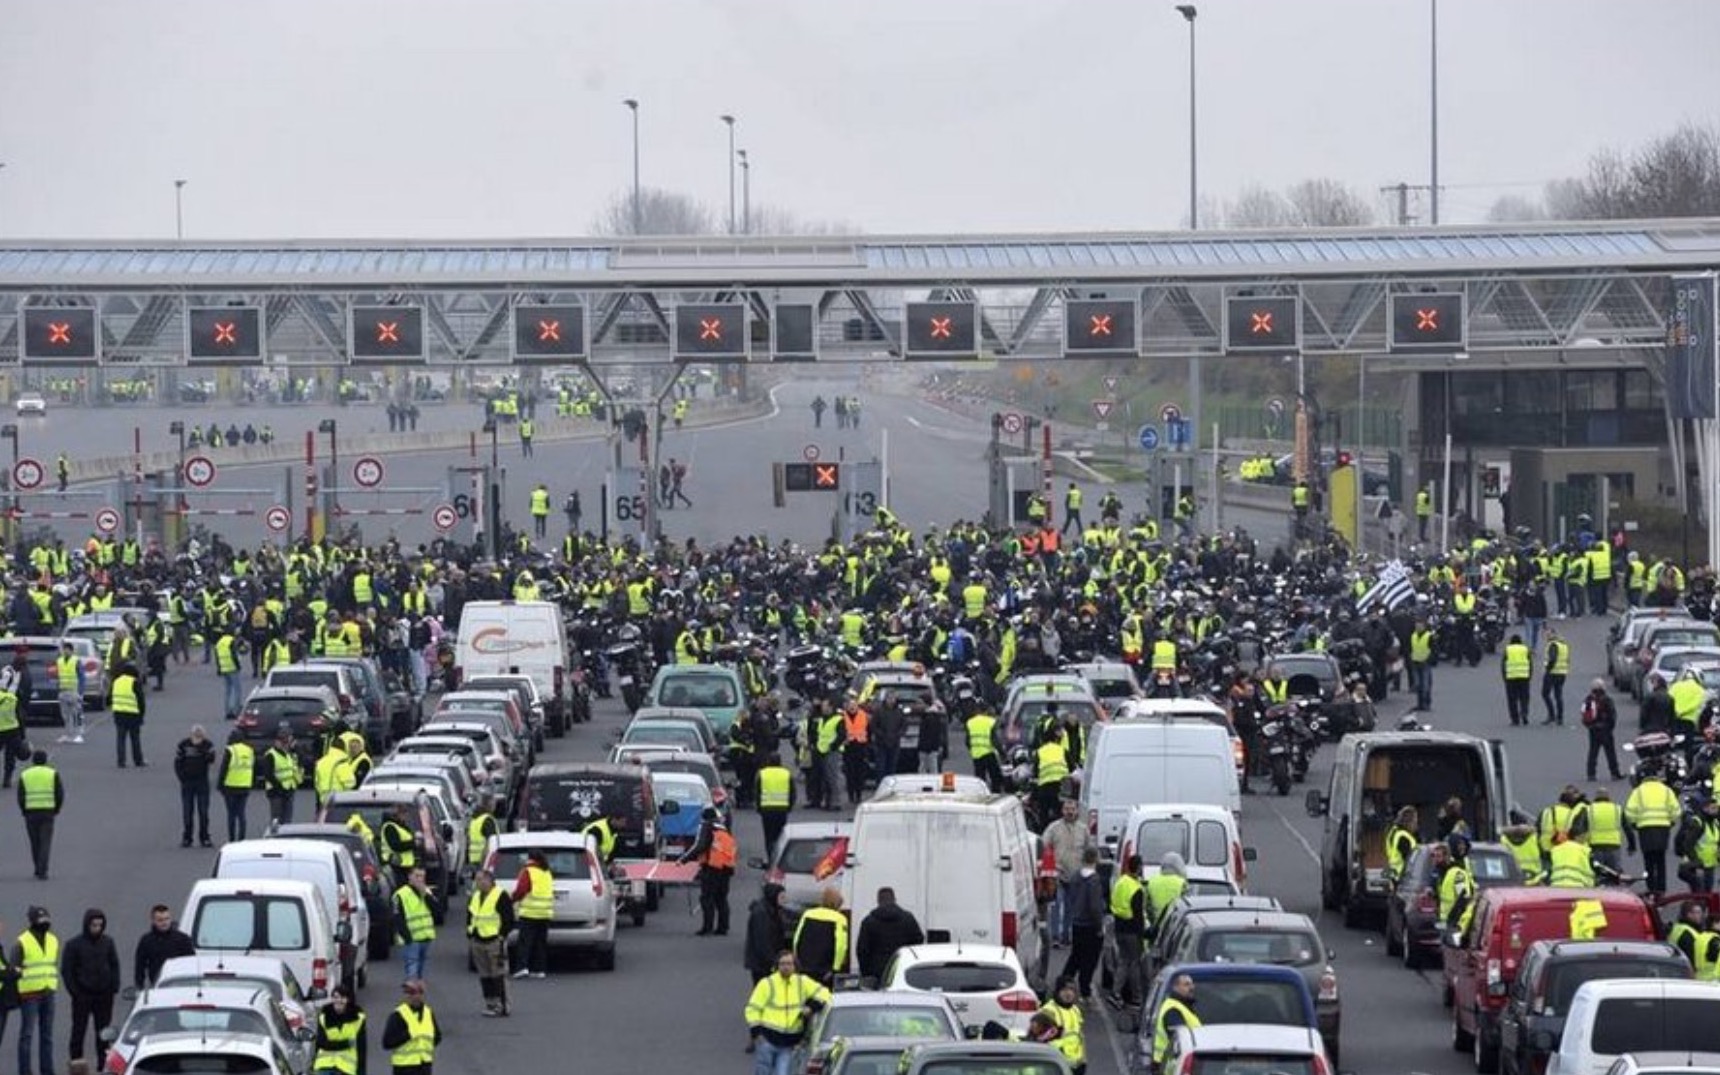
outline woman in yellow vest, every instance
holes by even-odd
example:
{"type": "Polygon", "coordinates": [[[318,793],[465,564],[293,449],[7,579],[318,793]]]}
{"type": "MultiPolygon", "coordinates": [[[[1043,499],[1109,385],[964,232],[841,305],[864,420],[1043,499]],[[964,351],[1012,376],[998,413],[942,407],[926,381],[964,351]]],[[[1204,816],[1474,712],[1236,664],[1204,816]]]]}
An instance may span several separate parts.
{"type": "Polygon", "coordinates": [[[543,979],[547,976],[548,934],[554,910],[553,876],[544,852],[534,849],[528,853],[526,863],[518,876],[512,897],[517,911],[521,966],[514,977],[543,979]]]}
{"type": "Polygon", "coordinates": [[[316,1033],[316,1057],[312,1070],[316,1072],[334,1072],[343,1075],[367,1075],[367,1053],[366,1016],[350,989],[345,985],[337,985],[331,990],[329,1002],[318,1013],[316,1033]]]}
{"type": "Polygon", "coordinates": [[[435,1051],[442,1039],[441,1029],[425,997],[425,987],[422,980],[410,979],[403,986],[404,1000],[390,1013],[383,1032],[382,1047],[390,1051],[393,1075],[432,1075],[435,1051]]]}

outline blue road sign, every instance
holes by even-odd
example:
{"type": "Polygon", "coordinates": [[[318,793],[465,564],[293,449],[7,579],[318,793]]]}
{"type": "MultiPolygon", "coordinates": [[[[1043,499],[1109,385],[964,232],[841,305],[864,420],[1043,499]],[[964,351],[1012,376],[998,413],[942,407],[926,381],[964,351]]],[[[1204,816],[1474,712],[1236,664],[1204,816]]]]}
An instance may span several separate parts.
{"type": "Polygon", "coordinates": [[[1186,419],[1181,419],[1167,423],[1166,432],[1168,443],[1173,447],[1180,447],[1187,446],[1192,438],[1192,422],[1186,419]]]}
{"type": "Polygon", "coordinates": [[[1138,440],[1142,449],[1149,452],[1154,451],[1159,447],[1160,439],[1159,431],[1155,425],[1146,424],[1140,427],[1138,434],[1138,440]]]}

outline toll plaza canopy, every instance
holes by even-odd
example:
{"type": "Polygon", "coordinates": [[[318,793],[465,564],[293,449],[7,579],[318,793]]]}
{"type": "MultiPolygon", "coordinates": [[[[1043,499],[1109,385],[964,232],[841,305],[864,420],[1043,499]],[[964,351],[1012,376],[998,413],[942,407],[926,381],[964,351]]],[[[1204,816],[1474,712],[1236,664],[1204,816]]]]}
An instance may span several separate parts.
{"type": "Polygon", "coordinates": [[[1394,229],[1340,229],[1142,234],[856,237],[728,237],[494,241],[0,242],[0,365],[407,364],[533,364],[1164,356],[1240,353],[1390,353],[1405,356],[1653,349],[1664,345],[1670,279],[1720,268],[1720,218],[1679,220],[1394,229]]]}

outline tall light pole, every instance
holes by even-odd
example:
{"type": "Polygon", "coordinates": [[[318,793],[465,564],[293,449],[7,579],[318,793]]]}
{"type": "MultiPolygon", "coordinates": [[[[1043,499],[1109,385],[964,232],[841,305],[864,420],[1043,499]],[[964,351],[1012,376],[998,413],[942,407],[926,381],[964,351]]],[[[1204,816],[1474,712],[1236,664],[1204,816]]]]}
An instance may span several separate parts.
{"type": "Polygon", "coordinates": [[[738,149],[736,155],[742,174],[743,199],[742,233],[751,234],[750,209],[750,163],[747,149],[738,149]]]}
{"type": "Polygon", "coordinates": [[[337,420],[330,418],[319,421],[318,432],[328,434],[330,449],[330,472],[331,478],[329,486],[330,515],[339,515],[338,491],[342,483],[338,467],[338,427],[337,420]]]}
{"type": "Polygon", "coordinates": [[[1189,63],[1189,230],[1198,230],[1197,177],[1197,106],[1196,83],[1196,28],[1197,8],[1191,4],[1179,4],[1176,8],[1188,24],[1189,63]]]}
{"type": "Polygon", "coordinates": [[[727,126],[728,140],[728,154],[727,159],[729,212],[728,213],[728,231],[730,235],[736,234],[736,190],[735,171],[736,161],[735,128],[736,118],[730,114],[723,114],[718,118],[727,126]]]}
{"type": "Polygon", "coordinates": [[[632,117],[632,224],[634,236],[640,235],[642,228],[640,174],[640,158],[639,103],[637,99],[629,98],[622,101],[629,110],[632,117]]]}
{"type": "Polygon", "coordinates": [[[182,241],[184,236],[183,219],[183,190],[187,183],[186,178],[174,179],[175,197],[176,239],[182,241]]]}
{"type": "Polygon", "coordinates": [[[0,162],[0,173],[3,173],[6,166],[5,162],[0,162]]]}
{"type": "Polygon", "coordinates": [[[1438,121],[1438,0],[1430,0],[1430,158],[1429,217],[1431,224],[1438,225],[1440,221],[1439,212],[1440,191],[1439,170],[1438,121]]]}

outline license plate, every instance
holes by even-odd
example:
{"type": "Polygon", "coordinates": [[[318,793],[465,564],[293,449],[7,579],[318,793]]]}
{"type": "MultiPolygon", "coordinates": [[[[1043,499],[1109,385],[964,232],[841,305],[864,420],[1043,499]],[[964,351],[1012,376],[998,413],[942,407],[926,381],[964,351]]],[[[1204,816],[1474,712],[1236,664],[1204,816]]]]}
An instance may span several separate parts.
{"type": "Polygon", "coordinates": [[[622,676],[619,680],[620,686],[630,686],[635,682],[632,676],[622,676]]]}

